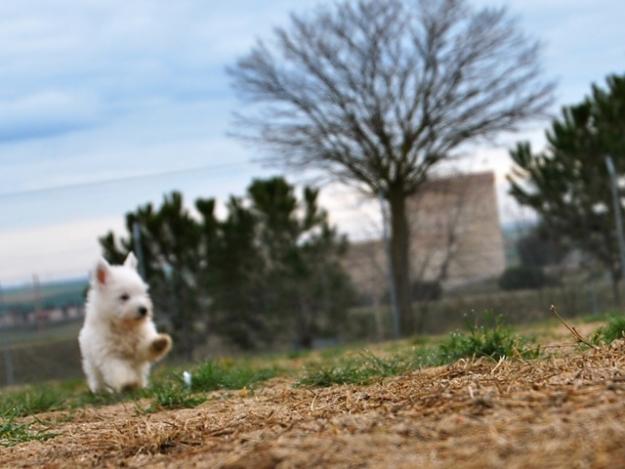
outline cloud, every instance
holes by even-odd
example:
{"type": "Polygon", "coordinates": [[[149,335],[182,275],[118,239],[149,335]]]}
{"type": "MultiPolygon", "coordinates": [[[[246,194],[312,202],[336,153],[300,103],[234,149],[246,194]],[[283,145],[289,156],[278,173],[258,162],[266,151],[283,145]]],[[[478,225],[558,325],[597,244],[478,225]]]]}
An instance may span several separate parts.
{"type": "MultiPolygon", "coordinates": [[[[53,5],[41,0],[25,0],[18,5],[11,2],[0,2],[0,61],[3,65],[3,85],[0,94],[0,110],[0,141],[12,141],[53,136],[106,123],[142,109],[148,112],[154,102],[186,102],[231,96],[224,67],[251,46],[256,36],[269,32],[273,24],[283,19],[292,7],[291,2],[275,0],[257,13],[243,14],[256,4],[250,0],[237,0],[224,4],[187,0],[176,2],[145,0],[77,3],[67,0],[60,0],[53,5]]],[[[302,4],[313,4],[311,0],[302,0],[302,4]]]]}
{"type": "MultiPolygon", "coordinates": [[[[238,106],[223,68],[249,49],[257,37],[268,38],[274,26],[284,24],[291,9],[305,11],[324,0],[231,0],[224,2],[193,0],[111,0],[106,2],[65,0],[23,0],[0,2],[0,62],[2,66],[2,86],[0,90],[0,192],[5,193],[204,165],[251,161],[257,155],[256,149],[225,138],[232,112],[238,106]]],[[[44,262],[49,271],[66,272],[74,262],[63,234],[75,231],[82,237],[76,243],[76,271],[88,268],[86,258],[79,262],[81,249],[93,251],[96,237],[102,233],[103,225],[81,225],[81,219],[105,219],[121,221],[124,213],[142,202],[159,201],[163,193],[175,189],[183,191],[188,201],[200,195],[222,197],[243,191],[250,178],[268,173],[258,166],[250,164],[234,170],[201,172],[16,197],[0,197],[0,279],[11,275],[5,259],[11,259],[17,273],[28,276],[44,262]],[[7,233],[25,233],[28,244],[21,244],[18,234],[4,247],[7,233]]],[[[546,42],[545,71],[560,79],[561,103],[573,102],[587,92],[591,81],[600,81],[625,59],[625,29],[621,28],[614,0],[475,0],[482,4],[506,4],[520,16],[523,29],[546,42]]],[[[341,227],[358,237],[375,224],[377,204],[365,205],[346,197],[333,197],[331,191],[326,199],[341,227]]],[[[492,156],[477,155],[486,161],[481,167],[498,169],[498,191],[504,198],[505,189],[501,182],[506,160],[505,150],[498,149],[492,156]]]]}
{"type": "Polygon", "coordinates": [[[98,121],[100,107],[96,100],[88,96],[73,95],[62,91],[47,91],[12,99],[0,100],[0,143],[18,140],[26,140],[54,136],[90,127],[98,121]]]}
{"type": "MultiPolygon", "coordinates": [[[[2,197],[3,193],[28,191],[54,186],[71,185],[149,173],[234,162],[242,163],[250,160],[249,150],[224,135],[227,128],[230,102],[218,100],[174,103],[164,100],[156,100],[125,115],[82,131],[41,140],[15,141],[0,147],[0,207],[6,202],[2,197]]],[[[260,169],[251,163],[249,169],[260,169]]]]}
{"type": "Polygon", "coordinates": [[[24,165],[10,171],[10,176],[19,180],[12,185],[8,175],[0,174],[0,181],[7,181],[0,193],[0,230],[16,227],[39,226],[64,222],[72,222],[88,217],[118,214],[120,220],[124,213],[148,202],[160,203],[163,194],[175,190],[182,191],[188,200],[200,197],[218,197],[222,199],[233,193],[241,193],[253,176],[260,176],[267,172],[257,165],[249,163],[243,152],[234,150],[231,143],[224,139],[185,139],[178,142],[160,142],[143,146],[139,143],[89,149],[58,161],[48,158],[35,165],[24,165]],[[45,190],[55,186],[56,190],[45,190]],[[194,168],[193,172],[184,170],[194,168]]]}
{"type": "Polygon", "coordinates": [[[102,234],[113,228],[117,233],[123,229],[122,221],[119,217],[87,219],[72,223],[54,224],[42,227],[24,229],[8,230],[0,232],[0,282],[4,285],[18,283],[30,278],[32,274],[36,274],[44,281],[62,278],[84,276],[100,254],[97,238],[94,233],[102,234]]]}

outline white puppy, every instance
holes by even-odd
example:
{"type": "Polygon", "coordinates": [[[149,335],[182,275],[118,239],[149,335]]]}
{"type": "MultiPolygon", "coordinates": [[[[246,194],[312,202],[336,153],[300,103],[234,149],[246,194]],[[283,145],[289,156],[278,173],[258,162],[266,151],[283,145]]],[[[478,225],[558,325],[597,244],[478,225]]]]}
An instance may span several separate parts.
{"type": "Polygon", "coordinates": [[[111,266],[104,259],[100,259],[93,274],[87,299],[85,321],[79,335],[79,343],[82,356],[82,362],[90,390],[95,393],[104,390],[115,392],[147,387],[151,364],[163,358],[171,350],[172,340],[167,334],[158,334],[152,319],[152,304],[147,292],[148,287],[143,281],[136,270],[137,264],[135,256],[131,252],[122,266],[111,266]]]}

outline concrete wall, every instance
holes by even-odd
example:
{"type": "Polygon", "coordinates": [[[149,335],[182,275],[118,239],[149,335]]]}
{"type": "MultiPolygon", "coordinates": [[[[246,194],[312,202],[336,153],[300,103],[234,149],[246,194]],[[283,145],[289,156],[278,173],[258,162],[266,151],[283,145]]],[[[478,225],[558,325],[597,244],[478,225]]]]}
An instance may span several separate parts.
{"type": "MultiPolygon", "coordinates": [[[[445,288],[464,285],[500,275],[505,268],[504,245],[498,215],[494,174],[486,172],[432,180],[424,185],[418,194],[410,198],[408,205],[411,230],[411,263],[413,280],[440,280],[445,288]]],[[[364,294],[373,297],[381,295],[386,289],[387,262],[382,240],[372,240],[367,242],[353,243],[344,264],[358,289],[364,294]]]]}

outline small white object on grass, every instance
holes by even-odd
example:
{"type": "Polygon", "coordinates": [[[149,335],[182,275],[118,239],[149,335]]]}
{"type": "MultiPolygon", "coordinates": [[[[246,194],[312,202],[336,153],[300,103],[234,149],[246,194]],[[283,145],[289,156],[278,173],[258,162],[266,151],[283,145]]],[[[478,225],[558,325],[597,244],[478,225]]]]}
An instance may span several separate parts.
{"type": "Polygon", "coordinates": [[[191,387],[192,377],[191,373],[188,371],[184,371],[182,374],[183,378],[184,385],[190,388],[191,387]]]}

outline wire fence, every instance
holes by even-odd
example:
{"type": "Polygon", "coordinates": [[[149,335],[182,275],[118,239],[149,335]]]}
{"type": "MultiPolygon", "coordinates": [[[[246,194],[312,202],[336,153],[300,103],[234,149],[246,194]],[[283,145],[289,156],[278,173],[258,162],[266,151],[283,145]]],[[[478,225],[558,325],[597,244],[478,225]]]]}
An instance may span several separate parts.
{"type": "MultiPolygon", "coordinates": [[[[444,189],[433,200],[421,199],[418,204],[425,205],[429,212],[413,219],[415,232],[426,227],[416,242],[418,247],[413,254],[413,273],[416,280],[433,279],[446,285],[442,299],[414,302],[413,312],[418,330],[402,331],[404,335],[415,333],[438,334],[478,321],[486,314],[502,316],[507,323],[517,324],[548,318],[550,304],[556,304],[563,315],[576,316],[616,309],[608,283],[604,280],[588,282],[584,272],[556,287],[533,291],[503,292],[497,288],[496,276],[505,268],[505,243],[501,236],[492,180],[476,179],[475,186],[463,184],[462,191],[444,189]],[[468,187],[477,187],[476,200],[465,193],[468,187]],[[447,265],[445,275],[440,275],[442,265],[447,265]]],[[[358,196],[352,191],[334,190],[324,197],[342,202],[330,212],[340,228],[355,223],[351,257],[344,264],[357,285],[360,294],[341,323],[327,329],[333,332],[329,342],[377,341],[395,337],[397,324],[388,305],[391,287],[388,256],[381,238],[384,231],[378,202],[358,196]]],[[[21,312],[22,322],[1,323],[6,316],[0,308],[0,386],[81,377],[81,370],[77,337],[82,321],[82,310],[71,317],[63,313],[56,318],[41,312],[54,310],[34,285],[33,302],[30,310],[21,312]]],[[[202,358],[221,353],[237,353],[220,336],[220,332],[207,328],[196,357],[202,358]]],[[[41,196],[58,189],[51,188],[38,192],[0,194],[7,199],[27,195],[41,196]]],[[[284,330],[276,328],[283,340],[276,343],[276,347],[288,348],[290,344],[284,330]]],[[[188,298],[178,298],[179,305],[194,303],[188,298]]],[[[67,254],[71,249],[64,245],[61,250],[67,254]]],[[[30,257],[23,262],[30,264],[36,261],[30,257]]],[[[250,305],[263,299],[250,298],[250,305]]],[[[119,181],[103,181],[104,186],[119,181]]],[[[300,312],[294,309],[292,313],[296,317],[300,312]]],[[[232,295],[243,294],[233,290],[232,295]]],[[[75,302],[73,306],[77,307],[83,304],[75,302]]]]}
{"type": "Polygon", "coordinates": [[[19,385],[38,382],[78,378],[82,375],[80,354],[77,340],[75,338],[40,344],[27,344],[1,348],[2,359],[0,366],[0,385],[19,385]]]}
{"type": "MultiPolygon", "coordinates": [[[[554,303],[565,317],[597,315],[609,311],[616,311],[619,307],[613,300],[609,284],[605,281],[571,283],[553,288],[510,292],[494,291],[478,293],[465,293],[452,294],[435,301],[415,302],[413,306],[413,314],[422,334],[440,334],[489,321],[494,317],[500,317],[505,324],[525,324],[552,318],[548,307],[554,303]]],[[[82,376],[77,336],[82,323],[81,318],[68,321],[15,329],[0,329],[4,343],[0,343],[0,386],[15,385],[45,381],[78,378],[82,376]],[[12,335],[11,343],[5,339],[12,335]]],[[[375,342],[393,337],[393,322],[389,304],[377,303],[361,304],[350,309],[341,329],[330,343],[375,342]]],[[[222,354],[237,353],[235,349],[226,347],[215,334],[207,334],[205,342],[197,345],[198,357],[205,358],[222,354]]],[[[279,349],[289,348],[288,342],[274,345],[279,349]]],[[[261,352],[275,351],[267,349],[261,352]]]]}

